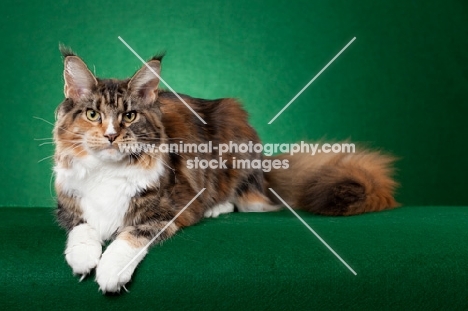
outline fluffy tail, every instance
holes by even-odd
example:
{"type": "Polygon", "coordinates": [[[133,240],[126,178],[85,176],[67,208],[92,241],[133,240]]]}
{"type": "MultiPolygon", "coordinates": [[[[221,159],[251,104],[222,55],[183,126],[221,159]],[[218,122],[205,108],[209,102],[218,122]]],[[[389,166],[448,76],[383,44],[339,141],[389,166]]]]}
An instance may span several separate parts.
{"type": "MultiPolygon", "coordinates": [[[[273,170],[265,174],[267,185],[277,192],[292,207],[305,210],[313,213],[327,215],[351,215],[388,209],[398,206],[393,196],[397,184],[392,177],[393,170],[392,165],[396,158],[371,151],[363,151],[350,154],[317,154],[313,156],[309,154],[282,155],[271,157],[273,159],[288,160],[289,168],[285,169],[273,170]]],[[[268,191],[267,192],[273,202],[279,203],[278,199],[268,191]]]]}

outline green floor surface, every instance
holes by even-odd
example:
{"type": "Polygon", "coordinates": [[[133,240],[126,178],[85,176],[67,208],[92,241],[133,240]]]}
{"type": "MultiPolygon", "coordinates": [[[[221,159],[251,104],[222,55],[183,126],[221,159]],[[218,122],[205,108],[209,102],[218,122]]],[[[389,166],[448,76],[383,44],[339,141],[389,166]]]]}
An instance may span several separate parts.
{"type": "Polygon", "coordinates": [[[356,277],[311,233],[288,211],[274,213],[221,215],[218,219],[208,219],[197,225],[186,229],[162,245],[154,247],[136,271],[132,282],[126,287],[131,291],[120,296],[102,296],[92,276],[80,283],[73,275],[62,256],[66,235],[56,224],[51,209],[38,209],[0,208],[0,233],[3,241],[0,250],[0,300],[3,310],[66,310],[130,309],[135,310],[329,310],[463,310],[468,308],[468,234],[467,225],[468,207],[403,207],[395,210],[352,217],[331,218],[300,213],[307,223],[358,273],[356,277]]]}

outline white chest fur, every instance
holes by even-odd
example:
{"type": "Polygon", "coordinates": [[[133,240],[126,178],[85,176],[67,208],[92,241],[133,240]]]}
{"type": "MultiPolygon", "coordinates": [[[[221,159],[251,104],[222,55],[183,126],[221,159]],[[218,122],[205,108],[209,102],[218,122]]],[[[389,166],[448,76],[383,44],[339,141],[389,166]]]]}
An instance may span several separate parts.
{"type": "Polygon", "coordinates": [[[79,199],[81,208],[83,212],[83,217],[89,225],[96,229],[101,239],[106,241],[123,223],[123,219],[128,209],[131,198],[141,191],[157,182],[164,171],[164,167],[160,161],[151,169],[144,169],[139,167],[131,166],[121,162],[117,163],[104,162],[91,156],[89,156],[73,163],[73,167],[65,169],[55,166],[56,181],[67,194],[75,196],[79,199]]]}

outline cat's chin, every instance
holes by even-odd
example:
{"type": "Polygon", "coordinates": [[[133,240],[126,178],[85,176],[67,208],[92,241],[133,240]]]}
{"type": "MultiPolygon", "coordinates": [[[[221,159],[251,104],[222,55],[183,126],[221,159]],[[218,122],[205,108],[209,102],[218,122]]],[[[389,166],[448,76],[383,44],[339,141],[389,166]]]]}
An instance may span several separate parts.
{"type": "Polygon", "coordinates": [[[93,152],[93,155],[100,160],[106,162],[117,162],[121,161],[128,156],[126,154],[121,152],[117,149],[112,148],[108,148],[97,152],[93,152]]]}

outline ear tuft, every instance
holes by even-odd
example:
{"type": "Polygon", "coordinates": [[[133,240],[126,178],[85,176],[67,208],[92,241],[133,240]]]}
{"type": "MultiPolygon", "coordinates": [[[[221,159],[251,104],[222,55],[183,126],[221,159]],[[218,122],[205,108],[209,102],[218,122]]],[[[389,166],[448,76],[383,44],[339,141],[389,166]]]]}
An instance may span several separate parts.
{"type": "Polygon", "coordinates": [[[158,91],[159,81],[160,81],[161,63],[162,56],[160,56],[160,59],[152,59],[145,64],[140,70],[136,72],[129,82],[128,87],[130,91],[132,96],[142,99],[146,104],[151,104],[156,100],[158,91]]]}
{"type": "Polygon", "coordinates": [[[163,57],[164,57],[166,52],[164,51],[161,52],[153,56],[150,60],[150,61],[153,60],[157,60],[161,62],[162,62],[163,57]]]}
{"type": "Polygon", "coordinates": [[[63,57],[65,58],[69,56],[76,56],[76,55],[70,47],[68,47],[61,43],[59,43],[59,49],[63,57]]]}
{"type": "Polygon", "coordinates": [[[65,85],[64,89],[65,97],[73,99],[75,101],[87,96],[92,92],[94,88],[97,84],[97,81],[93,74],[91,73],[84,62],[77,56],[73,54],[66,53],[72,51],[68,49],[61,53],[65,56],[64,65],[64,73],[65,85]]]}

